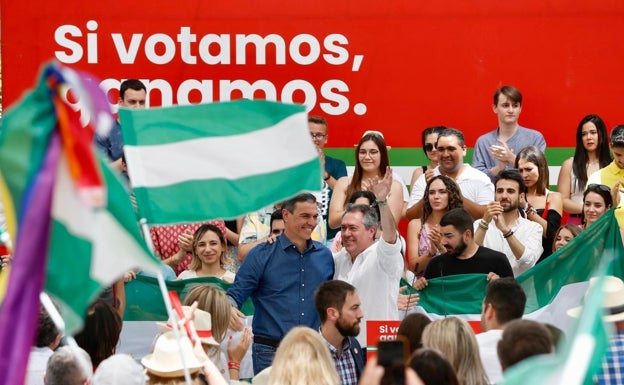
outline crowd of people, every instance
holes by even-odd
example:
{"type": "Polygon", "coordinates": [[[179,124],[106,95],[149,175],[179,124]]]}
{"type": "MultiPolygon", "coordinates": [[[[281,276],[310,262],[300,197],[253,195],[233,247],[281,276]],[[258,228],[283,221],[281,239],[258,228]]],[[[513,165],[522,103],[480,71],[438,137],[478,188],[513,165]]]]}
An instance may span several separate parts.
{"type": "MultiPolygon", "coordinates": [[[[497,128],[477,138],[471,164],[465,162],[467,147],[461,130],[439,126],[422,131],[422,145],[429,163],[415,170],[409,186],[392,171],[383,132],[366,130],[356,145],[354,171],[349,176],[344,161],[327,156],[323,150],[328,138],[328,123],[320,116],[309,116],[310,135],[319,152],[322,168],[322,191],[303,193],[234,221],[216,221],[153,227],[150,233],[155,252],[162,260],[163,275],[169,279],[218,278],[230,284],[226,292],[201,283],[186,294],[184,322],[194,324],[190,336],[182,326],[180,340],[173,335],[178,326],[173,320],[161,325],[150,354],[141,360],[146,376],[137,362],[114,354],[121,330],[124,307],[124,284],[141,272],[129,272],[89,309],[85,329],[75,338],[88,357],[75,347],[56,348],[61,341],[42,309],[39,332],[47,335],[34,346],[28,373],[28,384],[109,384],[184,384],[185,367],[194,383],[224,384],[248,379],[255,383],[352,385],[385,383],[376,359],[366,360],[367,337],[366,320],[400,320],[418,304],[419,294],[406,294],[400,280],[408,281],[418,291],[427,290],[428,280],[450,275],[480,273],[489,281],[482,305],[482,333],[476,335],[466,322],[455,317],[432,321],[422,314],[410,313],[402,321],[398,332],[410,346],[410,357],[406,357],[406,383],[480,385],[499,383],[505,370],[532,355],[551,354],[556,347],[556,333],[535,321],[522,320],[527,298],[514,278],[549,258],[612,207],[618,207],[624,178],[624,125],[614,127],[609,137],[603,120],[595,114],[583,118],[577,127],[575,154],[561,165],[556,192],[550,189],[545,139],[540,132],[518,125],[523,95],[510,85],[495,91],[492,108],[497,117],[497,128]],[[64,361],[75,381],[50,379],[64,361]],[[241,308],[250,298],[255,308],[250,328],[241,308]],[[399,234],[399,221],[408,220],[406,236],[399,234]],[[128,372],[110,383],[112,369],[128,372]]],[[[118,123],[108,137],[96,137],[97,145],[123,173],[127,171],[118,123]]],[[[121,84],[119,105],[128,108],[145,108],[146,88],[140,81],[128,80],[121,84]]]]}

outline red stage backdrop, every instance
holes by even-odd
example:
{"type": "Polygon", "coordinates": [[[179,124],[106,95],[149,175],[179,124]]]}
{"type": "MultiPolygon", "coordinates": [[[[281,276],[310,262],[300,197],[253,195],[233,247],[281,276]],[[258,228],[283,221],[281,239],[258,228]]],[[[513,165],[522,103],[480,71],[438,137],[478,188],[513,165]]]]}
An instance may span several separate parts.
{"type": "Polygon", "coordinates": [[[306,104],[311,113],[325,115],[330,123],[329,146],[351,163],[353,145],[366,129],[382,130],[392,148],[414,150],[407,153],[394,152],[394,165],[421,164],[420,133],[425,126],[442,124],[462,129],[471,148],[479,135],[497,126],[491,107],[493,90],[504,84],[516,85],[525,95],[521,124],[544,132],[548,145],[551,165],[560,165],[560,158],[569,155],[578,121],[587,113],[599,113],[611,127],[624,121],[621,91],[624,85],[624,3],[620,0],[570,1],[535,0],[504,2],[494,0],[406,1],[338,1],[292,2],[275,0],[224,2],[197,0],[170,1],[160,0],[126,2],[65,0],[33,1],[1,0],[3,91],[5,109],[18,99],[25,89],[32,85],[41,64],[52,58],[90,72],[102,80],[102,87],[110,92],[111,102],[116,102],[119,81],[128,78],[141,78],[148,85],[150,106],[220,101],[241,98],[261,98],[306,104]],[[565,147],[565,153],[551,152],[565,147]]]}

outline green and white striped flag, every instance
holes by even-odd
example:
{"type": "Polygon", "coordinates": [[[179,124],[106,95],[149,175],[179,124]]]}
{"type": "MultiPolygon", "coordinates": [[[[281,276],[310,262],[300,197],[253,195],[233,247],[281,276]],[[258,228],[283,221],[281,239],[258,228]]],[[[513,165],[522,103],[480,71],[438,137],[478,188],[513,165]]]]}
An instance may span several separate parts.
{"type": "Polygon", "coordinates": [[[160,224],[201,221],[216,218],[235,218],[292,196],[304,190],[317,191],[321,190],[321,166],[317,151],[310,137],[305,107],[266,101],[241,101],[137,110],[120,110],[124,149],[130,176],[139,207],[139,213],[150,224],[160,224]]]}

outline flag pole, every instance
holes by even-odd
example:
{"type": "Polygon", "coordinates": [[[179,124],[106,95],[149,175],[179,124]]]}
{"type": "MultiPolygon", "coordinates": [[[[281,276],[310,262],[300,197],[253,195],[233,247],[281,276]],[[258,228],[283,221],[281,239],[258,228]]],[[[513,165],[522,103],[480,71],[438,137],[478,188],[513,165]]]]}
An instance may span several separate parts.
{"type": "Polygon", "coordinates": [[[81,353],[78,345],[73,336],[69,335],[65,335],[65,324],[60,313],[47,293],[41,291],[40,296],[40,301],[46,311],[50,317],[61,336],[65,336],[67,344],[73,351],[77,361],[85,374],[85,375],[89,375],[90,370],[89,365],[82,353],[81,353]]]}
{"type": "MultiPolygon", "coordinates": [[[[172,325],[172,330],[178,344],[180,356],[184,371],[184,375],[187,385],[192,385],[189,369],[184,357],[181,344],[181,338],[178,326],[178,322],[179,320],[175,311],[173,310],[167,287],[161,270],[159,270],[156,276],[169,318],[173,320],[172,325]]],[[[150,251],[154,254],[154,248],[146,218],[141,218],[139,221],[142,232],[146,243],[150,251]]]]}

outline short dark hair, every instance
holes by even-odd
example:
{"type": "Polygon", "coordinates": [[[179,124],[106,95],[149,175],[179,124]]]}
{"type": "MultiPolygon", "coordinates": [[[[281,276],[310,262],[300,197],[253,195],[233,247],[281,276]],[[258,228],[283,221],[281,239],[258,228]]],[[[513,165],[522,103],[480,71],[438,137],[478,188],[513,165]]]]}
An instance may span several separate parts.
{"type": "Polygon", "coordinates": [[[404,318],[401,322],[398,329],[397,334],[406,337],[409,342],[410,353],[421,347],[423,329],[432,322],[427,316],[421,313],[411,313],[404,318]]]}
{"type": "Polygon", "coordinates": [[[526,193],[527,188],[520,172],[516,169],[505,169],[500,171],[496,177],[495,176],[494,182],[495,190],[497,183],[501,180],[513,180],[517,182],[519,189],[519,193],[526,193]]]}
{"type": "Polygon", "coordinates": [[[128,79],[124,81],[123,81],[120,86],[120,99],[122,99],[123,100],[125,96],[125,92],[129,89],[131,89],[137,91],[143,90],[147,92],[146,85],[145,87],[144,83],[137,79],[128,79]]]}
{"type": "Polygon", "coordinates": [[[317,199],[312,193],[304,192],[282,202],[282,209],[284,209],[292,213],[293,213],[295,209],[296,203],[303,203],[301,202],[310,203],[317,203],[317,199]]]}
{"type": "Polygon", "coordinates": [[[612,147],[624,147],[624,125],[618,125],[612,129],[610,136],[610,143],[612,147]]]}
{"type": "Polygon", "coordinates": [[[490,281],[486,288],[486,292],[484,300],[484,305],[491,304],[495,311],[496,320],[501,326],[515,319],[519,319],[523,316],[526,303],[526,296],[520,284],[512,277],[506,277],[490,281]]]}
{"type": "Polygon", "coordinates": [[[354,286],[344,281],[338,280],[330,280],[321,284],[316,290],[314,298],[314,304],[321,323],[325,322],[327,319],[327,314],[326,310],[331,307],[335,308],[340,311],[344,304],[348,293],[354,293],[356,289],[354,286]]]}
{"type": "Polygon", "coordinates": [[[54,340],[59,334],[59,332],[51,318],[48,313],[42,305],[40,305],[39,315],[38,320],[38,325],[36,339],[36,347],[48,347],[54,340]]]}
{"type": "Polygon", "coordinates": [[[326,126],[324,127],[328,127],[328,125],[326,120],[324,117],[316,115],[312,115],[308,117],[308,122],[311,123],[320,124],[326,126]]]}
{"type": "Polygon", "coordinates": [[[518,89],[513,86],[509,85],[504,86],[499,88],[495,91],[493,98],[494,103],[495,107],[498,103],[499,97],[502,94],[506,96],[506,97],[514,102],[518,103],[522,106],[522,100],[523,98],[521,93],[518,89]]]}
{"type": "Polygon", "coordinates": [[[460,233],[464,233],[468,229],[472,237],[474,233],[473,228],[473,219],[466,209],[462,208],[456,208],[451,210],[444,214],[440,221],[440,226],[447,226],[451,225],[455,227],[460,233]]]}
{"type": "Polygon", "coordinates": [[[530,357],[538,355],[551,353],[553,349],[551,337],[549,332],[545,326],[538,322],[530,320],[518,319],[512,321],[507,324],[503,332],[502,337],[497,346],[497,352],[501,365],[504,370],[530,357]]]}
{"type": "Polygon", "coordinates": [[[273,222],[277,220],[283,220],[283,213],[281,209],[278,209],[273,212],[270,217],[270,230],[274,229],[273,228],[273,222]]]}
{"type": "Polygon", "coordinates": [[[438,140],[439,142],[439,138],[444,137],[453,136],[457,137],[460,146],[465,147],[465,140],[464,135],[460,130],[453,128],[445,128],[439,133],[438,140]]]}
{"type": "Polygon", "coordinates": [[[425,385],[459,385],[459,381],[452,365],[446,357],[437,350],[429,348],[420,348],[413,353],[409,360],[409,365],[418,375],[425,385]]]}

